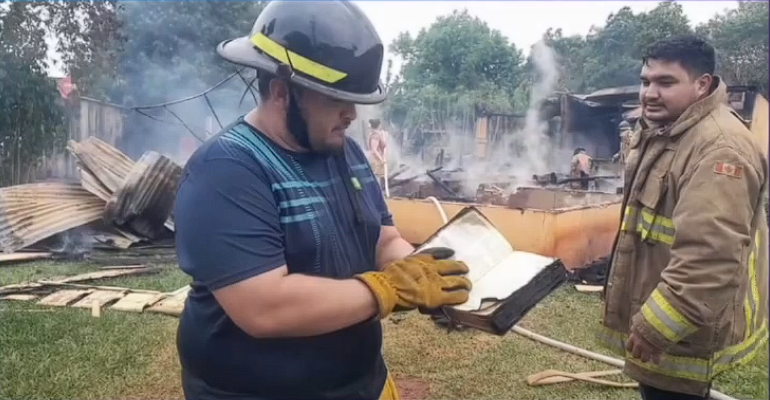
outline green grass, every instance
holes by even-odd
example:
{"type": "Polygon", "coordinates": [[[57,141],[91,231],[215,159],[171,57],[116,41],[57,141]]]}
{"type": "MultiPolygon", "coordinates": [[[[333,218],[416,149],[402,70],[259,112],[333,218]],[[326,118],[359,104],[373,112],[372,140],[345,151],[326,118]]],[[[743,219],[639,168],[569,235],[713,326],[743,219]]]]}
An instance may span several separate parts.
{"type": "MultiPolygon", "coordinates": [[[[91,318],[89,310],[43,307],[27,302],[1,302],[0,334],[0,399],[182,399],[175,345],[176,318],[155,314],[136,314],[105,309],[101,318],[91,318]]],[[[631,389],[613,389],[577,382],[531,387],[524,381],[528,375],[548,369],[576,372],[613,369],[613,367],[563,352],[514,334],[499,337],[472,330],[448,333],[439,329],[424,316],[409,312],[385,322],[385,356],[391,370],[397,378],[419,379],[430,384],[430,398],[485,399],[639,399],[637,392],[631,389]]],[[[578,293],[565,285],[533,310],[520,325],[535,332],[608,355],[595,345],[590,328],[597,320],[602,305],[598,296],[578,293]]],[[[751,363],[725,375],[716,382],[716,389],[741,399],[768,398],[768,354],[766,349],[751,363]]],[[[3,268],[0,272],[0,284],[93,271],[95,267],[73,264],[47,263],[3,268]]],[[[159,274],[140,277],[113,278],[99,284],[170,291],[189,283],[189,278],[172,265],[159,274]]]]}

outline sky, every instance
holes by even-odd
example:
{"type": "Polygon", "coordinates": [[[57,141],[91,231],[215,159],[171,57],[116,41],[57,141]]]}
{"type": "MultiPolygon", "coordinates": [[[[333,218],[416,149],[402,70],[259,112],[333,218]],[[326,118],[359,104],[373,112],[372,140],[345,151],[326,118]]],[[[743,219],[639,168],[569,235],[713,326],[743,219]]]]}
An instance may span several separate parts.
{"type": "MultiPolygon", "coordinates": [[[[470,14],[484,20],[493,29],[497,29],[526,54],[548,28],[561,28],[565,36],[576,34],[586,35],[593,24],[602,27],[608,15],[627,5],[636,13],[650,10],[659,3],[655,1],[462,1],[354,1],[366,14],[371,20],[386,47],[397,37],[400,32],[407,31],[415,36],[421,28],[428,28],[438,16],[450,14],[453,10],[467,8],[470,14]]],[[[693,26],[709,20],[716,14],[728,8],[737,8],[737,1],[690,1],[679,1],[693,26]]],[[[393,58],[394,62],[394,71],[399,71],[400,61],[388,52],[385,59],[393,58]]],[[[54,76],[63,76],[61,69],[55,67],[49,72],[54,76]]],[[[57,58],[55,53],[51,52],[50,57],[57,58]]]]}
{"type": "MultiPolygon", "coordinates": [[[[548,28],[561,28],[564,35],[569,36],[574,34],[587,35],[592,25],[603,26],[609,14],[615,12],[624,6],[628,6],[636,13],[648,11],[654,8],[660,2],[656,1],[450,1],[354,1],[366,14],[371,20],[386,47],[397,37],[400,32],[407,31],[414,37],[421,28],[428,28],[438,16],[451,14],[453,10],[467,8],[470,14],[486,21],[490,28],[498,30],[526,54],[548,28]]],[[[679,1],[692,26],[708,21],[716,14],[728,9],[737,8],[738,1],[679,1]]],[[[394,71],[398,71],[400,60],[394,58],[394,71]]],[[[388,53],[386,59],[394,56],[388,53]]]]}

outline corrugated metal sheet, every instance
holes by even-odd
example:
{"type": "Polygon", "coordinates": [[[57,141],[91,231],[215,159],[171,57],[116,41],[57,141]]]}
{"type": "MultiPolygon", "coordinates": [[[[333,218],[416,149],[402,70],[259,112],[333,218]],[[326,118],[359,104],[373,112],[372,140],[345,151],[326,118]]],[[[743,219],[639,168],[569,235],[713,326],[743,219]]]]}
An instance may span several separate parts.
{"type": "Polygon", "coordinates": [[[105,205],[104,201],[85,190],[78,183],[65,183],[51,182],[20,185],[0,189],[0,248],[3,252],[8,253],[24,248],[56,234],[100,219],[105,205]]]}
{"type": "MultiPolygon", "coordinates": [[[[85,141],[81,143],[70,141],[68,147],[77,160],[78,164],[81,168],[81,183],[85,189],[107,202],[111,200],[116,191],[123,185],[127,177],[136,163],[114,147],[95,137],[90,137],[85,141]]],[[[164,156],[164,172],[174,183],[173,187],[169,185],[163,185],[170,190],[173,198],[181,171],[180,167],[164,156]],[[178,168],[178,172],[171,172],[178,168]]],[[[165,227],[172,231],[174,230],[173,216],[169,215],[165,222],[165,227]]],[[[150,180],[150,186],[154,181],[150,180]]]]}
{"type": "Polygon", "coordinates": [[[105,219],[119,226],[129,226],[138,233],[152,239],[160,237],[165,231],[164,226],[172,211],[176,188],[181,175],[181,167],[170,159],[156,152],[150,151],[144,154],[140,160],[136,162],[120,187],[108,202],[105,211],[105,219]]]}
{"type": "Polygon", "coordinates": [[[108,224],[95,234],[101,236],[101,241],[123,248],[147,238],[152,239],[159,237],[167,228],[173,230],[173,220],[171,216],[176,187],[181,175],[181,167],[168,158],[154,152],[148,152],[136,163],[112,146],[95,137],[90,137],[83,142],[69,141],[68,148],[80,168],[81,183],[48,182],[13,186],[0,189],[0,250],[9,253],[29,246],[59,233],[100,220],[108,224]]]}
{"type": "Polygon", "coordinates": [[[81,182],[84,188],[106,202],[121,185],[135,163],[123,153],[98,138],[90,137],[83,142],[69,141],[68,148],[75,158],[77,163],[81,170],[81,182]]]}

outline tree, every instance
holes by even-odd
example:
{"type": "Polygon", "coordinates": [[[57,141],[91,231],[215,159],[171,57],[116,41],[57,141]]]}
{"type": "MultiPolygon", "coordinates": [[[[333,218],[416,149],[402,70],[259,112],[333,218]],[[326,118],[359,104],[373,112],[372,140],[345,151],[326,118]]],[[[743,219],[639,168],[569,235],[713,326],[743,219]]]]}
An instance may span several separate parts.
{"type": "Polygon", "coordinates": [[[470,16],[467,10],[454,11],[451,15],[439,17],[429,28],[421,30],[414,39],[407,33],[402,33],[390,46],[390,50],[404,60],[399,76],[390,87],[391,98],[387,104],[389,117],[398,124],[421,125],[438,119],[436,113],[442,111],[446,113],[448,108],[471,110],[478,107],[500,111],[511,111],[513,94],[520,81],[522,53],[498,31],[489,28],[486,23],[477,18],[470,16]]]}
{"type": "Polygon", "coordinates": [[[609,15],[603,27],[592,27],[584,39],[579,36],[563,37],[560,30],[548,30],[544,36],[546,43],[557,52],[561,61],[563,74],[561,81],[565,88],[574,92],[590,92],[602,88],[637,84],[641,58],[644,48],[655,41],[668,36],[691,33],[692,30],[680,4],[673,2],[663,2],[649,12],[636,14],[628,7],[623,7],[617,12],[609,15]]]}
{"type": "Polygon", "coordinates": [[[741,1],[736,9],[730,10],[724,14],[716,16],[708,22],[703,24],[696,29],[697,33],[709,38],[717,50],[718,64],[718,73],[725,79],[728,84],[743,85],[757,85],[763,94],[768,96],[768,45],[769,39],[768,34],[770,17],[768,13],[769,7],[768,2],[757,2],[741,1]]]}
{"type": "MultiPolygon", "coordinates": [[[[99,66],[109,64],[109,55],[105,53],[105,42],[96,39],[107,37],[115,40],[116,27],[108,17],[114,9],[111,2],[84,2],[9,2],[0,7],[0,94],[0,161],[1,173],[0,180],[3,185],[22,183],[44,153],[62,150],[65,138],[64,121],[65,114],[54,81],[47,76],[49,46],[46,41],[46,34],[58,38],[57,50],[66,63],[65,70],[76,73],[85,71],[87,66],[96,72],[99,66]]],[[[86,78],[82,86],[89,86],[86,78]]]]}

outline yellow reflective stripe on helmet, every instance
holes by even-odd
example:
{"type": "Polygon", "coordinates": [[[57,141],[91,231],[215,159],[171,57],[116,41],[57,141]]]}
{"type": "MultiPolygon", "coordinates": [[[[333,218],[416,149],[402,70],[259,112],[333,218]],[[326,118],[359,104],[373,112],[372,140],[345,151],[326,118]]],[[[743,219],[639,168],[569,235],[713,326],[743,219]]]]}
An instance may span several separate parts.
{"type": "Polygon", "coordinates": [[[682,378],[702,382],[707,382],[713,380],[715,376],[729,369],[752,360],[759,352],[762,347],[768,340],[768,327],[765,321],[761,328],[747,340],[715,353],[710,359],[704,358],[675,356],[668,354],[664,354],[659,363],[645,362],[633,358],[630,352],[625,351],[625,343],[628,335],[603,326],[597,336],[603,344],[614,353],[624,356],[626,361],[647,370],[667,376],[682,378]]]}
{"type": "Polygon", "coordinates": [[[323,65],[287,49],[260,32],[251,36],[250,40],[256,47],[272,57],[285,64],[289,65],[294,69],[315,78],[328,83],[334,83],[346,77],[347,73],[342,72],[323,65]]]}
{"type": "Polygon", "coordinates": [[[647,322],[657,331],[668,340],[675,343],[696,331],[698,329],[692,324],[678,311],[673,307],[656,288],[650,296],[641,309],[642,314],[647,322]]]}

